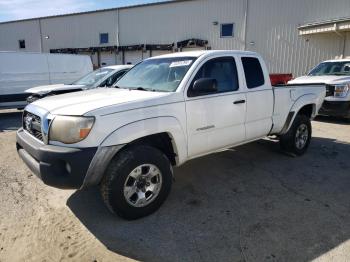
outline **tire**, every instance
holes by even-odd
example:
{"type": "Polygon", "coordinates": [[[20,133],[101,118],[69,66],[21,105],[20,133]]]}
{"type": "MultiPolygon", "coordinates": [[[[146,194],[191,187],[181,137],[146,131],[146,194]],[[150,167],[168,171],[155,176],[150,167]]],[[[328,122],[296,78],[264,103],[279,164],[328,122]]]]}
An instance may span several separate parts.
{"type": "Polygon", "coordinates": [[[101,194],[104,201],[110,211],[127,220],[134,220],[148,215],[156,211],[166,199],[170,192],[172,184],[172,168],[169,160],[162,152],[155,148],[149,146],[139,145],[127,148],[116,155],[111,161],[106,171],[103,179],[100,185],[101,194]],[[143,194],[143,198],[138,196],[143,194]]]}
{"type": "Polygon", "coordinates": [[[312,128],[310,118],[304,115],[297,115],[295,118],[293,123],[288,132],[280,137],[280,145],[283,150],[290,153],[300,156],[304,154],[308,148],[311,140],[312,128]],[[306,133],[304,132],[304,128],[306,128],[306,133]],[[300,141],[303,140],[303,143],[300,141]]]}

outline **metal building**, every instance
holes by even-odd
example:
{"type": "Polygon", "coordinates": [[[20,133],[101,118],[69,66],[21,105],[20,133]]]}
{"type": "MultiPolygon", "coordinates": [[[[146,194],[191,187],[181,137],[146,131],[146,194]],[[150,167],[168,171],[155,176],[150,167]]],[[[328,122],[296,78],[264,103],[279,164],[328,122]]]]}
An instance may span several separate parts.
{"type": "Polygon", "coordinates": [[[236,49],[257,51],[263,55],[271,72],[292,73],[297,76],[303,74],[320,61],[328,59],[350,56],[350,0],[293,0],[178,0],[159,3],[56,16],[0,23],[0,50],[76,53],[89,54],[95,66],[125,63],[135,63],[145,58],[169,52],[180,51],[191,49],[236,49]]]}

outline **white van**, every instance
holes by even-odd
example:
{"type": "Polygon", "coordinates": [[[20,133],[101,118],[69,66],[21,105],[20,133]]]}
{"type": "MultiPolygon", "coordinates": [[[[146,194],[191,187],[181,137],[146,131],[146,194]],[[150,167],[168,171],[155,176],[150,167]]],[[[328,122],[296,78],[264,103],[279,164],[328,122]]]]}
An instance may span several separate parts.
{"type": "Polygon", "coordinates": [[[92,62],[90,57],[85,55],[56,54],[40,53],[16,52],[0,52],[0,109],[9,108],[23,108],[26,104],[26,98],[30,95],[24,91],[38,85],[61,84],[68,84],[80,78],[93,70],[92,62]]]}

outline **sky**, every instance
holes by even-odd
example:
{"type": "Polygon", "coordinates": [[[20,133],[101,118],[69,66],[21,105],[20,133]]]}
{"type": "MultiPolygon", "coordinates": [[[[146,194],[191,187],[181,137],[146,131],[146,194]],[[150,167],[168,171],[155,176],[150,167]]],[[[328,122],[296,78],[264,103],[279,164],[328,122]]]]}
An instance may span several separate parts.
{"type": "Polygon", "coordinates": [[[54,15],[71,13],[89,11],[93,10],[125,6],[164,1],[165,0],[0,0],[0,22],[23,19],[54,15]]]}

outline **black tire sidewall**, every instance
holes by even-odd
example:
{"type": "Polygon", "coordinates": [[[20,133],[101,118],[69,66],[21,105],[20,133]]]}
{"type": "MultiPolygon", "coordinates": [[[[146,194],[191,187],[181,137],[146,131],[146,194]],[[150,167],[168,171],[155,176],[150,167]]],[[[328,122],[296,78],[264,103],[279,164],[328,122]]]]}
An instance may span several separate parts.
{"type": "Polygon", "coordinates": [[[106,172],[108,187],[108,198],[107,200],[110,207],[117,215],[127,219],[135,219],[149,215],[158,209],[167,197],[170,191],[172,183],[172,171],[170,163],[166,156],[159,150],[149,146],[134,146],[125,150],[113,160],[113,164],[109,166],[106,172]],[[148,205],[144,207],[135,207],[130,205],[125,199],[123,190],[126,179],[133,169],[142,164],[153,164],[160,170],[162,178],[162,187],[157,197],[148,205]]]}
{"type": "Polygon", "coordinates": [[[311,123],[309,118],[307,116],[301,115],[297,115],[294,121],[291,129],[291,133],[289,139],[290,139],[287,150],[289,149],[294,153],[297,155],[301,155],[305,153],[308,148],[311,141],[312,131],[311,123]],[[303,124],[307,125],[308,131],[308,137],[306,143],[303,148],[299,149],[296,145],[296,135],[298,128],[303,124]]]}

